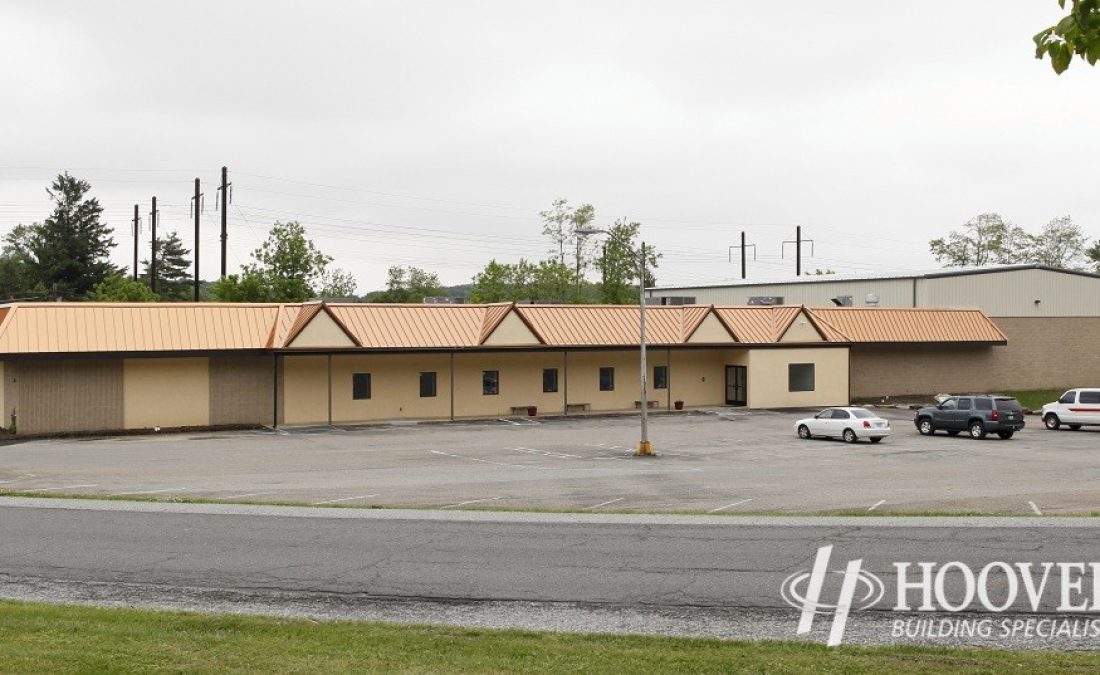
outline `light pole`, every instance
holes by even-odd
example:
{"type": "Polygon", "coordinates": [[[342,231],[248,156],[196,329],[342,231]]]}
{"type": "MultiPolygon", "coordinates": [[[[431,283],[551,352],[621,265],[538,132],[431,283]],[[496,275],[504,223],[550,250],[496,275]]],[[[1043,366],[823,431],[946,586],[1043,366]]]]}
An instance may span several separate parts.
{"type": "MultiPolygon", "coordinates": [[[[655,454],[652,444],[648,436],[648,388],[645,319],[646,314],[645,289],[646,268],[645,245],[644,241],[640,243],[639,264],[639,338],[640,360],[640,379],[641,383],[640,404],[641,437],[635,453],[636,456],[651,456],[655,454]]],[[[607,230],[590,228],[583,228],[573,231],[580,236],[587,236],[595,234],[606,234],[614,238],[611,232],[607,230]]],[[[620,241],[620,243],[629,244],[629,242],[620,241]]]]}

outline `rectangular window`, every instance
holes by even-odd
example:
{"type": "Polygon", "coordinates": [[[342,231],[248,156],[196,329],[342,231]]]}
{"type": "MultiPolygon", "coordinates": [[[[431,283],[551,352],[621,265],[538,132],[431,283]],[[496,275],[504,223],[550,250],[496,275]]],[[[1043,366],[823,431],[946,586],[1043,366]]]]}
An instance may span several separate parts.
{"type": "Polygon", "coordinates": [[[1100,403],[1100,392],[1092,391],[1084,391],[1079,393],[1079,402],[1082,404],[1096,404],[1100,403]]]}
{"type": "Polygon", "coordinates": [[[975,398],[974,401],[975,409],[988,411],[993,409],[993,400],[986,398],[975,398]]]}
{"type": "Polygon", "coordinates": [[[614,367],[601,367],[599,370],[599,391],[614,391],[614,367]]]}
{"type": "Polygon", "coordinates": [[[960,398],[958,408],[960,410],[971,410],[971,399],[967,398],[960,398]]]}
{"type": "Polygon", "coordinates": [[[371,373],[355,373],[352,375],[353,395],[353,400],[362,400],[371,398],[371,373]]]}
{"type": "Polygon", "coordinates": [[[437,394],[437,383],[436,372],[420,372],[420,397],[435,397],[437,394]]]}
{"type": "Polygon", "coordinates": [[[788,374],[789,392],[796,392],[815,391],[815,364],[789,364],[788,374]]]}
{"type": "Polygon", "coordinates": [[[547,368],[543,370],[543,393],[556,393],[558,390],[558,368],[547,368]]]}
{"type": "Polygon", "coordinates": [[[499,395],[499,371],[495,370],[487,370],[483,372],[483,378],[482,383],[483,395],[499,395]]]}
{"type": "Polygon", "coordinates": [[[655,366],[653,372],[653,389],[668,389],[668,366],[655,366]]]}

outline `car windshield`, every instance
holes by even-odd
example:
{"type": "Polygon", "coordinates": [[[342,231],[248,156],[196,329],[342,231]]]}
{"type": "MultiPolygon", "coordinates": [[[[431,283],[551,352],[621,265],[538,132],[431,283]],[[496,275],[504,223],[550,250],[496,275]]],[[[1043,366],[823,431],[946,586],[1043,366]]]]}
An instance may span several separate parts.
{"type": "Polygon", "coordinates": [[[854,417],[862,419],[869,419],[877,416],[867,410],[859,409],[853,409],[851,412],[854,417]]]}
{"type": "Polygon", "coordinates": [[[998,411],[999,410],[1018,411],[1023,409],[1020,404],[1015,398],[1007,398],[995,398],[998,411]]]}

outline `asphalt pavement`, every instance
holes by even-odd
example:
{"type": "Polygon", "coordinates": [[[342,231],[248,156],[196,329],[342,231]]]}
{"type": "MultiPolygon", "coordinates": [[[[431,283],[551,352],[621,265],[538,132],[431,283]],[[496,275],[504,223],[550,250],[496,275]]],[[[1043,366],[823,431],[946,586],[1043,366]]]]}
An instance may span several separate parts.
{"type": "MultiPolygon", "coordinates": [[[[820,547],[832,545],[830,571],[843,572],[848,561],[856,559],[885,585],[885,596],[876,606],[850,614],[845,643],[967,645],[1091,650],[1100,648],[1100,636],[1084,634],[1097,609],[1065,615],[1054,612],[1061,600],[1057,569],[1040,593],[1043,606],[1034,612],[1022,591],[1004,612],[990,613],[975,602],[963,614],[893,612],[897,561],[965,562],[976,570],[989,563],[1091,562],[1097,558],[1100,523],[1086,518],[783,518],[779,517],[524,513],[343,509],[0,498],[0,595],[10,598],[338,618],[594,632],[649,633],[759,639],[795,639],[800,610],[785,602],[782,589],[792,576],[811,570],[820,547]],[[1001,635],[999,623],[1045,619],[1075,619],[1084,632],[1044,635],[1044,629],[1001,635]],[[996,621],[992,635],[921,632],[919,620],[996,621]],[[910,636],[898,635],[898,620],[915,620],[910,636]]],[[[945,584],[945,602],[956,605],[968,596],[964,576],[952,573],[945,584]]],[[[804,639],[823,641],[831,628],[832,615],[821,613],[804,639]]],[[[1010,590],[1007,576],[993,574],[988,581],[990,596],[1003,599],[1010,590]]],[[[1084,579],[1080,597],[1093,598],[1091,578],[1084,579]]],[[[821,599],[836,592],[831,586],[840,573],[830,575],[821,599]]]]}

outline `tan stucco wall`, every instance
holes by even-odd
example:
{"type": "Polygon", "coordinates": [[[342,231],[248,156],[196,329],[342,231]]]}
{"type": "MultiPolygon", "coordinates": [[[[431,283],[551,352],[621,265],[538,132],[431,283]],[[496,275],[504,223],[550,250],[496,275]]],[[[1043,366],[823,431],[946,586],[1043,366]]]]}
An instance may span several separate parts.
{"type": "Polygon", "coordinates": [[[539,352],[535,353],[459,354],[455,356],[455,417],[488,416],[499,416],[510,415],[512,406],[535,405],[542,414],[554,413],[559,414],[564,410],[564,386],[563,354],[559,352],[539,352]],[[484,395],[482,391],[482,373],[486,370],[499,370],[499,395],[484,395]],[[545,368],[558,368],[558,393],[544,393],[542,389],[542,373],[545,368]]]}
{"type": "Polygon", "coordinates": [[[273,421],[273,365],[271,356],[230,356],[226,357],[211,357],[209,361],[209,415],[211,425],[271,425],[273,421]]]}
{"type": "Polygon", "coordinates": [[[484,344],[493,346],[506,345],[532,345],[539,344],[538,339],[523,322],[515,312],[510,312],[501,322],[484,342],[484,344]]]}
{"type": "Polygon", "coordinates": [[[123,364],[124,428],[133,429],[208,426],[210,422],[209,379],[209,359],[198,357],[188,358],[141,359],[126,359],[123,364]]]}
{"type": "MultiPolygon", "coordinates": [[[[442,419],[450,417],[450,358],[448,354],[379,355],[335,355],[332,362],[333,422],[337,424],[389,419],[442,419]],[[371,373],[371,399],[357,400],[352,399],[352,373],[371,373]],[[435,397],[420,398],[419,373],[436,371],[437,393],[435,397]]],[[[326,405],[324,362],[313,367],[317,372],[311,377],[320,382],[320,390],[316,395],[322,405],[312,413],[315,417],[326,405]]],[[[288,415],[293,401],[289,394],[286,400],[288,415]]],[[[292,386],[288,378],[287,390],[292,386]]]]}
{"type": "Polygon", "coordinates": [[[736,342],[718,318],[713,314],[708,314],[688,340],[689,343],[731,343],[736,342]]]}
{"type": "Polygon", "coordinates": [[[849,357],[847,348],[816,348],[767,349],[756,349],[749,354],[748,373],[748,408],[775,408],[846,405],[849,401],[848,376],[849,357]],[[788,366],[794,363],[815,363],[815,390],[807,392],[788,392],[788,366]]]}
{"type": "MultiPolygon", "coordinates": [[[[589,404],[592,411],[634,410],[641,394],[640,377],[640,359],[638,351],[570,352],[568,356],[568,404],[589,404]],[[599,391],[599,371],[600,367],[613,367],[615,371],[615,389],[611,391],[599,391]]],[[[666,349],[648,349],[647,359],[648,373],[648,399],[661,401],[661,408],[667,404],[668,396],[666,391],[653,389],[653,366],[666,365],[666,349]]],[[[674,373],[670,375],[675,383],[676,377],[674,373]]]]}
{"type": "Polygon", "coordinates": [[[797,342],[822,342],[823,338],[814,327],[804,313],[800,313],[780,339],[780,342],[786,343],[797,342]]]}
{"type": "MultiPolygon", "coordinates": [[[[670,388],[667,393],[672,401],[683,400],[687,407],[722,405],[724,401],[724,365],[736,365],[734,361],[728,360],[737,350],[673,350],[671,355],[670,376],[670,388]]],[[[667,400],[664,395],[661,400],[667,400]]]]}
{"type": "Polygon", "coordinates": [[[300,332],[289,346],[301,348],[349,347],[353,347],[354,343],[326,311],[320,311],[300,332]]]}
{"type": "Polygon", "coordinates": [[[286,356],[280,358],[280,423],[290,425],[315,424],[324,424],[328,422],[328,356],[286,356]]]}

